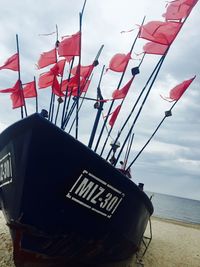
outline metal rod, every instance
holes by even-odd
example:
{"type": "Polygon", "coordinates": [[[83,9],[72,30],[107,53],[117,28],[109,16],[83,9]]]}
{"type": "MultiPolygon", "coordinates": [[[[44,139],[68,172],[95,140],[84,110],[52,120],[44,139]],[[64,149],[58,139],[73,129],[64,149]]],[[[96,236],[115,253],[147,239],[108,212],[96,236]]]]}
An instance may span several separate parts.
{"type": "MultiPolygon", "coordinates": [[[[94,151],[96,152],[96,151],[98,147],[102,136],[108,119],[108,116],[107,116],[104,121],[103,125],[98,138],[94,151]]],[[[127,63],[122,74],[119,82],[117,88],[118,91],[120,87],[124,77],[129,61],[127,61],[127,63]]],[[[138,33],[135,38],[129,51],[130,55],[132,53],[133,49],[138,38],[140,33],[140,31],[138,31],[138,33]]],[[[116,100],[113,100],[110,105],[108,112],[108,114],[110,114],[115,101],[116,100]]],[[[144,16],[142,23],[142,25],[143,25],[145,18],[144,16]]]]}
{"type": "MultiPolygon", "coordinates": [[[[118,134],[114,142],[114,146],[116,144],[122,133],[124,129],[131,117],[142,96],[151,80],[159,66],[162,59],[162,56],[156,65],[154,69],[150,75],[146,83],[138,97],[133,107],[125,121],[118,133],[118,134]]],[[[106,158],[107,161],[112,151],[112,148],[111,148],[106,158]]]]}
{"type": "MultiPolygon", "coordinates": [[[[91,134],[88,145],[89,148],[92,148],[93,143],[95,136],[98,125],[100,118],[103,108],[104,102],[100,102],[99,105],[96,116],[93,128],[91,134]]],[[[102,70],[99,81],[97,88],[97,98],[99,98],[100,100],[104,100],[103,99],[100,88],[101,83],[105,67],[105,64],[102,69],[102,70]]]]}
{"type": "MultiPolygon", "coordinates": [[[[18,34],[16,34],[16,42],[18,57],[18,78],[20,85],[20,96],[23,100],[24,104],[25,115],[27,116],[27,112],[25,100],[23,92],[22,84],[21,80],[20,67],[20,58],[19,45],[18,34]]],[[[24,116],[23,110],[23,106],[21,106],[21,118],[25,117],[24,116]]]]}
{"type": "Polygon", "coordinates": [[[116,165],[122,152],[125,145],[135,125],[135,124],[137,121],[139,117],[139,115],[140,115],[145,103],[150,92],[156,79],[161,67],[163,62],[165,58],[165,55],[163,55],[161,59],[160,63],[158,67],[154,77],[146,94],[141,105],[137,114],[127,135],[121,148],[116,159],[115,165],[116,165]]]}
{"type": "MultiPolygon", "coordinates": [[[[151,136],[139,152],[129,165],[126,170],[130,168],[134,163],[146,147],[150,142],[156,133],[157,132],[164,121],[164,120],[169,116],[165,115],[158,125],[155,130],[151,136]]],[[[177,100],[172,106],[170,109],[170,113],[171,111],[177,102],[177,100]]]]}

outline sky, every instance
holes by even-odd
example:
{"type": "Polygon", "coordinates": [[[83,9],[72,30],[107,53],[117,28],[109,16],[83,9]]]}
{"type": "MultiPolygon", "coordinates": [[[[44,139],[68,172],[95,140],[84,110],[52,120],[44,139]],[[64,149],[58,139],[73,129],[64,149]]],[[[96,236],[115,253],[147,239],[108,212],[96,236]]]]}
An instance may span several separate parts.
{"type": "MultiPolygon", "coordinates": [[[[162,99],[161,96],[168,96],[169,90],[183,81],[196,76],[194,81],[173,109],[173,115],[165,120],[157,134],[136,161],[131,169],[133,180],[136,184],[140,182],[144,183],[144,190],[200,200],[200,110],[199,106],[200,100],[200,79],[199,75],[200,65],[200,35],[199,31],[200,19],[199,13],[200,9],[200,4],[197,3],[171,47],[161,69],[134,129],[135,134],[129,160],[134,158],[151,135],[163,117],[165,110],[169,110],[172,104],[162,99]]],[[[41,53],[53,49],[56,38],[55,34],[45,35],[55,31],[57,24],[59,38],[76,33],[79,29],[79,14],[82,10],[83,0],[70,1],[34,0],[36,1],[24,0],[16,1],[12,0],[2,1],[1,7],[0,28],[0,66],[11,56],[16,53],[16,34],[18,34],[19,42],[21,79],[24,84],[48,69],[37,71],[36,64],[41,53]]],[[[144,17],[146,23],[153,20],[165,21],[162,15],[165,11],[166,1],[160,0],[149,1],[145,0],[136,1],[126,0],[122,1],[110,0],[87,0],[83,16],[82,27],[82,65],[88,65],[92,63],[100,47],[104,43],[104,47],[99,59],[99,64],[95,69],[94,76],[87,96],[96,97],[96,87],[98,83],[103,65],[108,67],[109,61],[115,53],[128,53],[137,33],[138,28],[144,17]],[[120,32],[132,30],[134,31],[123,33],[120,32]]],[[[114,127],[110,137],[114,138],[125,119],[152,71],[160,56],[147,55],[140,68],[140,73],[135,79],[114,127]]],[[[11,103],[8,94],[0,94],[0,131],[20,119],[20,109],[11,109],[11,103]]],[[[80,117],[80,139],[87,144],[96,111],[91,103],[83,105],[80,117]]],[[[103,75],[101,88],[104,98],[110,98],[113,90],[117,88],[121,75],[110,70],[103,75]]],[[[138,39],[134,48],[127,72],[124,78],[123,85],[130,77],[130,69],[138,65],[142,56],[142,47],[147,41],[138,39]]],[[[0,89],[10,88],[17,81],[17,74],[9,70],[0,70],[0,89]]],[[[50,89],[44,89],[39,91],[39,100],[40,108],[47,108],[50,97],[50,89]]],[[[28,99],[27,104],[28,115],[35,111],[34,100],[28,99]]],[[[105,103],[103,112],[105,116],[109,104],[105,103]]],[[[131,120],[127,127],[127,132],[131,125],[131,120]]],[[[107,138],[105,132],[103,138],[107,138]]]]}

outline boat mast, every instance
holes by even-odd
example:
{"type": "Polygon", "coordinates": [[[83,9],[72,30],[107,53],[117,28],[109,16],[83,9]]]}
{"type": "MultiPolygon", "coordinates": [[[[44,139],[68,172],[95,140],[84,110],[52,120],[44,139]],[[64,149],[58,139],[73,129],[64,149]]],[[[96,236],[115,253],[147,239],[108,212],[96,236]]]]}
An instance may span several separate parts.
{"type": "MultiPolygon", "coordinates": [[[[20,60],[19,45],[18,34],[16,34],[16,44],[17,48],[18,60],[18,78],[20,86],[20,96],[23,100],[24,104],[25,115],[27,116],[27,112],[25,100],[23,92],[22,84],[21,80],[20,65],[20,60]]],[[[23,106],[21,106],[21,118],[25,117],[24,116],[23,110],[23,106]]]]}
{"type": "Polygon", "coordinates": [[[102,97],[100,86],[102,78],[104,72],[105,64],[102,69],[101,76],[100,74],[100,78],[97,88],[97,100],[101,100],[100,101],[95,103],[97,107],[95,108],[97,108],[97,112],[94,124],[89,141],[88,146],[90,148],[92,148],[92,146],[96,132],[100,118],[103,108],[103,103],[104,105],[103,99],[103,95],[102,97]]]}
{"type": "Polygon", "coordinates": [[[78,133],[79,117],[79,103],[80,87],[80,76],[81,60],[81,53],[82,37],[82,20],[85,7],[86,3],[87,0],[85,0],[83,6],[82,10],[79,14],[79,29],[80,33],[79,46],[79,58],[77,70],[78,78],[78,91],[76,103],[76,117],[75,134],[75,138],[78,139],[78,133]]]}
{"type": "Polygon", "coordinates": [[[177,100],[168,111],[165,111],[165,115],[158,125],[155,130],[151,136],[142,148],[138,153],[136,156],[129,165],[126,170],[130,169],[131,167],[143,151],[150,142],[154,136],[161,126],[164,121],[167,117],[172,116],[172,112],[171,112],[173,108],[176,104],[179,101],[177,100]]]}
{"type": "MultiPolygon", "coordinates": [[[[62,128],[63,129],[65,129],[71,117],[72,113],[73,113],[76,106],[77,97],[75,97],[74,100],[73,104],[72,104],[70,109],[68,113],[65,117],[63,121],[62,128]]],[[[98,65],[98,60],[103,49],[104,45],[101,45],[101,46],[93,62],[93,65],[94,67],[98,65]]],[[[80,107],[82,106],[83,102],[82,100],[81,106],[80,104],[79,109],[80,112],[80,107]]],[[[68,111],[69,104],[69,100],[68,103],[67,109],[68,111]]],[[[71,99],[71,95],[70,94],[69,99],[71,99]]],[[[79,99],[81,98],[79,94],[79,99]]],[[[84,101],[85,97],[83,97],[83,99],[84,101]]],[[[73,123],[71,124],[74,124],[74,120],[73,123]]],[[[89,74],[92,75],[92,74],[93,73],[89,74]]],[[[76,116],[75,119],[76,121],[76,116]]],[[[70,130],[71,132],[71,129],[70,130]]]]}
{"type": "MultiPolygon", "coordinates": [[[[107,116],[104,121],[101,131],[94,150],[96,152],[97,149],[102,136],[108,119],[108,116],[107,116]]],[[[122,74],[119,82],[117,88],[117,90],[119,90],[125,74],[129,61],[127,61],[127,63],[122,74]]],[[[131,54],[134,48],[136,42],[139,36],[140,30],[134,40],[129,52],[131,54]]],[[[109,108],[108,113],[109,114],[110,114],[115,101],[116,100],[112,100],[112,101],[109,108]]],[[[142,26],[144,23],[145,17],[144,17],[142,22],[142,26]]]]}

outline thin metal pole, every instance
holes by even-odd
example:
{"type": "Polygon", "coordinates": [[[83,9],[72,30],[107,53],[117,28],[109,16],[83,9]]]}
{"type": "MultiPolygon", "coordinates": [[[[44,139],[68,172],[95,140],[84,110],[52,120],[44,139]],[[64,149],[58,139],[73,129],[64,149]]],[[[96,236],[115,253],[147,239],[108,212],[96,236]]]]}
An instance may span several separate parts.
{"type": "MultiPolygon", "coordinates": [[[[72,105],[68,114],[66,112],[65,120],[64,118],[62,129],[65,129],[66,125],[67,127],[67,123],[68,123],[71,116],[76,106],[77,97],[74,101],[74,103],[72,105]]],[[[98,63],[98,60],[103,49],[104,45],[101,45],[101,46],[93,62],[93,66],[95,67],[98,63]]],[[[68,103],[68,107],[69,106],[69,102],[71,98],[71,95],[70,95],[68,103]]],[[[91,71],[91,73],[87,75],[91,76],[90,75],[92,76],[93,75],[91,71]]],[[[82,100],[81,105],[82,107],[83,102],[82,100]]],[[[83,97],[79,96],[79,99],[83,97]]],[[[83,100],[86,99],[84,96],[83,100]]],[[[80,112],[80,108],[79,106],[79,110],[80,112]]],[[[91,77],[87,78],[90,79],[90,78],[91,77]]],[[[75,119],[76,121],[76,116],[75,119]]],[[[67,109],[68,111],[68,108],[67,109]]],[[[73,123],[74,125],[74,122],[73,123]]],[[[70,130],[71,132],[71,129],[70,130]]]]}
{"type": "MultiPolygon", "coordinates": [[[[155,130],[151,136],[139,152],[129,165],[126,170],[128,170],[134,163],[143,151],[150,142],[156,133],[157,132],[164,121],[164,120],[169,116],[165,114],[165,115],[158,125],[155,130]]],[[[171,111],[177,102],[177,100],[172,106],[169,111],[171,112],[171,111]]]]}
{"type": "MultiPolygon", "coordinates": [[[[93,143],[95,136],[99,121],[103,108],[103,106],[104,102],[100,102],[99,105],[95,120],[93,128],[91,134],[88,145],[89,148],[92,148],[93,143]]],[[[100,88],[101,83],[105,67],[105,64],[102,69],[102,70],[99,81],[97,88],[97,99],[103,100],[103,99],[100,88]]]]}
{"type": "MultiPolygon", "coordinates": [[[[16,34],[16,43],[17,47],[18,61],[18,78],[20,85],[20,96],[23,100],[24,104],[25,115],[27,116],[27,112],[25,100],[23,92],[22,82],[21,81],[20,66],[20,58],[19,45],[18,34],[16,34]]],[[[23,111],[23,106],[21,106],[21,118],[25,117],[24,116],[23,111]]]]}
{"type": "MultiPolygon", "coordinates": [[[[68,95],[68,90],[68,86],[67,86],[64,99],[64,103],[62,112],[61,123],[61,129],[65,129],[63,127],[65,123],[66,118],[68,110],[69,104],[70,98],[71,100],[71,94],[69,98],[68,95]],[[68,97],[68,101],[67,102],[67,97],[68,97]],[[67,104],[67,109],[66,107],[67,104]]],[[[70,66],[69,70],[69,74],[67,79],[69,82],[71,75],[71,71],[73,67],[75,57],[73,56],[70,66]]]]}
{"type": "Polygon", "coordinates": [[[129,131],[121,148],[116,159],[116,161],[114,165],[116,165],[122,152],[125,145],[135,125],[135,123],[136,123],[143,108],[148,96],[155,81],[159,72],[163,62],[165,58],[165,54],[163,57],[162,55],[162,61],[161,59],[160,64],[151,83],[149,88],[145,96],[137,114],[129,131]]]}
{"type": "Polygon", "coordinates": [[[38,95],[36,85],[36,78],[34,75],[34,83],[36,94],[36,113],[38,113],[38,95]]]}
{"type": "MultiPolygon", "coordinates": [[[[136,107],[139,102],[139,101],[146,89],[151,80],[159,66],[161,62],[162,58],[163,57],[161,57],[148,79],[146,83],[138,97],[133,107],[125,121],[118,133],[118,134],[113,144],[114,145],[116,144],[122,133],[124,129],[132,115],[135,110],[136,107]]],[[[111,148],[106,158],[107,161],[112,151],[112,148],[111,148]]]]}
{"type": "MultiPolygon", "coordinates": [[[[55,97],[55,94],[53,92],[53,87],[52,89],[51,96],[50,104],[49,109],[49,119],[52,123],[53,120],[54,110],[55,97]]],[[[58,38],[58,27],[56,23],[56,42],[55,42],[56,62],[56,64],[58,60],[57,59],[57,54],[58,38]]],[[[56,78],[56,75],[54,75],[53,83],[52,88],[54,85],[54,82],[56,78]]]]}
{"type": "MultiPolygon", "coordinates": [[[[94,150],[96,152],[97,149],[99,144],[105,128],[108,118],[108,115],[105,119],[100,133],[94,150]]],[[[129,61],[127,61],[127,63],[122,74],[119,82],[117,88],[118,91],[120,87],[124,77],[129,61]]],[[[136,42],[139,36],[140,32],[140,30],[139,30],[137,35],[134,40],[129,52],[129,54],[131,54],[135,45],[136,42]]],[[[110,105],[108,112],[108,114],[110,114],[115,101],[116,100],[113,100],[110,105]]],[[[142,26],[144,23],[145,17],[144,17],[142,22],[142,26]]]]}

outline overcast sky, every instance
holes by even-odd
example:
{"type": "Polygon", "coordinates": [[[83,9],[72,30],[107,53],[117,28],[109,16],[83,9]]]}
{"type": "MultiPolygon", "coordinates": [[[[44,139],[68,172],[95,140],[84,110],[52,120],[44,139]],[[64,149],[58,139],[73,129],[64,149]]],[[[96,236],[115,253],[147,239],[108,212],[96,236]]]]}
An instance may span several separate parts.
{"type": "MultiPolygon", "coordinates": [[[[167,96],[170,89],[183,81],[192,78],[195,74],[197,77],[182,97],[173,110],[173,116],[166,119],[160,130],[132,167],[133,182],[144,182],[146,190],[175,195],[188,198],[200,199],[200,110],[199,106],[200,100],[200,80],[199,76],[200,64],[200,35],[199,31],[200,19],[199,13],[200,6],[198,2],[172,45],[136,126],[134,130],[135,136],[130,159],[131,161],[150,136],[164,115],[164,111],[170,109],[172,104],[161,99],[160,95],[167,96]]],[[[54,46],[56,35],[42,36],[40,35],[54,32],[58,24],[59,37],[76,33],[79,29],[79,13],[82,8],[83,0],[67,1],[37,0],[33,1],[27,0],[8,0],[1,3],[0,33],[0,65],[3,65],[7,58],[16,53],[16,33],[19,37],[21,72],[22,83],[32,81],[34,74],[37,78],[39,73],[35,66],[39,57],[40,53],[51,50],[54,46]]],[[[95,90],[103,64],[107,66],[112,56],[117,53],[128,53],[137,32],[137,25],[141,23],[145,15],[145,23],[154,20],[164,20],[162,15],[165,11],[166,1],[162,0],[149,1],[145,0],[136,1],[126,0],[122,1],[110,0],[88,0],[84,12],[82,29],[83,33],[82,46],[82,65],[88,65],[92,63],[100,46],[105,45],[99,60],[99,65],[95,70],[93,80],[87,96],[95,96],[95,90]],[[122,34],[121,31],[135,29],[131,32],[122,34]]],[[[114,136],[128,113],[129,108],[133,104],[158,60],[160,56],[148,55],[141,66],[140,73],[135,79],[116,123],[116,127],[111,135],[114,136]]],[[[0,131],[20,118],[20,110],[12,110],[9,95],[0,94],[0,131]]],[[[80,135],[83,141],[87,142],[89,133],[91,129],[91,122],[94,118],[90,114],[96,115],[94,109],[88,109],[93,105],[85,104],[82,111],[80,126],[80,135]]],[[[112,91],[117,87],[121,74],[108,71],[103,77],[101,88],[104,98],[111,97],[112,91]]],[[[15,72],[7,70],[0,70],[0,89],[9,88],[16,82],[18,76],[15,72]]],[[[142,52],[142,48],[146,41],[139,38],[136,44],[128,69],[138,65],[141,56],[135,55],[142,52]]],[[[39,93],[41,109],[45,101],[49,103],[50,89],[43,89],[39,93]]],[[[28,114],[34,112],[34,100],[27,100],[28,114]]],[[[130,79],[130,73],[126,73],[123,85],[130,79]]],[[[109,104],[106,104],[104,112],[106,113],[109,104]]]]}

